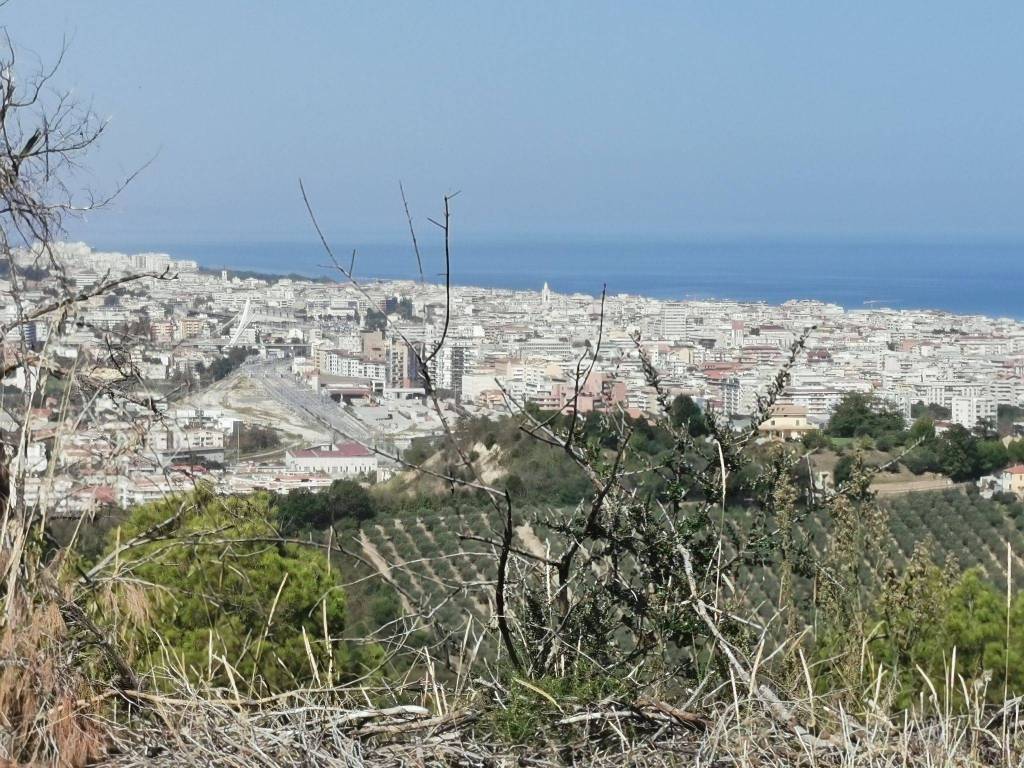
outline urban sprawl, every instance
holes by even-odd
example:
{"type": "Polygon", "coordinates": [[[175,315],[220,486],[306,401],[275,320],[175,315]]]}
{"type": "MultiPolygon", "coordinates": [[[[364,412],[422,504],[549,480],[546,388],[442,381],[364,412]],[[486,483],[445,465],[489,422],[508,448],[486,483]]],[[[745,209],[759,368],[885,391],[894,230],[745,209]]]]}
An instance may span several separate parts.
{"type": "MultiPolygon", "coordinates": [[[[126,398],[48,395],[30,411],[19,465],[26,475],[26,502],[73,516],[107,505],[132,506],[190,486],[199,477],[228,492],[324,488],[338,478],[382,480],[403,469],[397,458],[415,439],[440,435],[443,419],[506,414],[510,401],[556,410],[571,400],[580,414],[624,410],[637,417],[660,408],[645,371],[640,350],[660,374],[660,387],[671,396],[684,394],[738,428],[748,425],[761,396],[804,336],[785,394],[761,428],[765,440],[798,438],[825,425],[839,402],[850,392],[868,393],[909,417],[913,403],[937,404],[950,412],[937,430],[955,423],[972,430],[1006,406],[1024,406],[1024,324],[1012,319],[866,306],[852,309],[814,301],[792,301],[779,305],[719,300],[662,301],[633,295],[564,295],[543,284],[532,292],[402,281],[338,282],[234,275],[156,253],[128,254],[95,252],[82,243],[66,243],[52,249],[63,283],[84,297],[71,318],[23,319],[54,300],[53,265],[41,270],[39,254],[27,250],[14,257],[22,278],[15,298],[11,279],[0,279],[5,363],[32,350],[38,366],[5,365],[0,429],[18,429],[18,397],[49,360],[59,360],[85,380],[122,380],[126,398]],[[427,397],[418,362],[443,339],[428,364],[429,381],[438,403],[427,397]],[[89,297],[90,289],[141,272],[161,276],[128,282],[89,297]],[[577,370],[596,353],[596,360],[577,389],[577,370]]],[[[1024,493],[1024,467],[1010,467],[992,481],[999,489],[1024,493]]]]}

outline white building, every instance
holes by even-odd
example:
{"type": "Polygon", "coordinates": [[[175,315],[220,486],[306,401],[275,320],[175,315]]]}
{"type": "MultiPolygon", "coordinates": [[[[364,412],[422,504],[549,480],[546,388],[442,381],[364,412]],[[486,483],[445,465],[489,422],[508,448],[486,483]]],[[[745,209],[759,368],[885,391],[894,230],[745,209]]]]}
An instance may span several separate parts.
{"type": "Polygon", "coordinates": [[[382,390],[387,378],[387,367],[385,362],[367,360],[358,356],[346,354],[338,350],[317,350],[320,371],[330,375],[351,378],[362,378],[369,379],[377,385],[375,389],[382,390]]]}
{"type": "Polygon", "coordinates": [[[968,396],[966,397],[954,397],[951,401],[951,421],[968,429],[973,429],[982,419],[989,419],[994,423],[997,418],[997,404],[995,399],[988,397],[968,396]]]}
{"type": "Polygon", "coordinates": [[[286,451],[285,464],[289,470],[305,472],[318,472],[341,477],[352,478],[364,475],[377,476],[378,458],[363,446],[356,443],[344,443],[328,448],[317,448],[286,451]]]}

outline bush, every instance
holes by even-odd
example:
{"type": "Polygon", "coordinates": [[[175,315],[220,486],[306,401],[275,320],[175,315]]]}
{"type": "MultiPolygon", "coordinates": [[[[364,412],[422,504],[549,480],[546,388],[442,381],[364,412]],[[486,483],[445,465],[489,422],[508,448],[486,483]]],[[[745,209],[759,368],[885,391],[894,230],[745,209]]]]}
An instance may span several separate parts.
{"type": "Polygon", "coordinates": [[[274,691],[313,681],[306,642],[325,669],[329,660],[342,679],[360,672],[377,652],[352,649],[342,642],[323,643],[325,630],[331,639],[344,636],[347,601],[336,575],[329,571],[321,550],[277,542],[269,496],[260,494],[247,498],[218,498],[201,488],[188,497],[173,497],[137,508],[110,540],[110,548],[164,521],[172,520],[160,539],[122,552],[118,558],[119,584],[130,583],[120,593],[137,651],[136,667],[146,673],[169,665],[193,681],[211,678],[216,686],[233,684],[227,668],[274,691]],[[147,584],[149,599],[140,604],[136,584],[147,584]]]}
{"type": "Polygon", "coordinates": [[[821,430],[814,430],[805,434],[803,438],[803,442],[805,449],[809,451],[828,448],[832,447],[832,442],[826,434],[821,430]]]}
{"type": "Polygon", "coordinates": [[[853,468],[857,460],[855,456],[851,455],[844,455],[836,464],[833,474],[833,480],[836,486],[846,482],[851,478],[853,468]]]}
{"type": "Polygon", "coordinates": [[[868,436],[873,437],[888,433],[901,432],[905,429],[905,421],[903,415],[873,396],[860,393],[850,393],[843,398],[834,410],[829,423],[828,430],[830,434],[840,437],[868,436]]]}
{"type": "Polygon", "coordinates": [[[279,433],[275,429],[258,425],[252,425],[238,424],[231,441],[239,452],[244,453],[273,449],[279,447],[281,443],[279,433]]]}
{"type": "Polygon", "coordinates": [[[936,472],[940,470],[941,466],[938,454],[933,447],[922,445],[910,451],[904,455],[901,461],[913,474],[918,475],[928,472],[936,472]]]}
{"type": "Polygon", "coordinates": [[[373,518],[376,512],[373,497],[358,483],[351,480],[335,480],[327,490],[314,493],[304,489],[293,491],[276,499],[277,517],[283,534],[290,535],[300,531],[323,530],[336,523],[346,522],[359,525],[373,518]]]}

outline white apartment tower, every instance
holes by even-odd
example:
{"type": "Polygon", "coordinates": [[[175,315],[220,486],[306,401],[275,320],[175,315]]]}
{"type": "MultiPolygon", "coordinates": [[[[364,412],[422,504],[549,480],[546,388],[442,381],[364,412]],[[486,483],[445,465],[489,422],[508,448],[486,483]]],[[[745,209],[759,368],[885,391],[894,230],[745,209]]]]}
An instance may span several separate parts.
{"type": "Polygon", "coordinates": [[[968,397],[953,397],[951,403],[951,421],[968,429],[973,429],[982,419],[989,419],[994,422],[997,417],[997,402],[991,397],[966,396],[968,397]]]}

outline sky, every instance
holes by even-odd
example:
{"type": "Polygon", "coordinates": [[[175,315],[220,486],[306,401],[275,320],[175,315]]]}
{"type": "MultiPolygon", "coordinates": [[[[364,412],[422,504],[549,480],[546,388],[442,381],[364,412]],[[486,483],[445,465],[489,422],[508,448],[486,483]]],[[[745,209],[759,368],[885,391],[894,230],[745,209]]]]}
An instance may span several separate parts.
{"type": "Polygon", "coordinates": [[[454,204],[456,228],[465,237],[532,240],[642,238],[665,240],[776,238],[1019,239],[1024,237],[1024,9],[1020,2],[643,2],[385,2],[218,0],[13,0],[0,10],[0,20],[19,49],[48,61],[66,36],[70,48],[56,81],[111,121],[101,145],[88,160],[88,184],[103,191],[146,162],[148,166],[110,207],[70,226],[72,236],[103,243],[297,241],[312,237],[296,181],[303,178],[326,229],[333,237],[388,241],[405,237],[399,182],[404,184],[417,221],[440,212],[442,194],[461,191],[454,204]]]}

